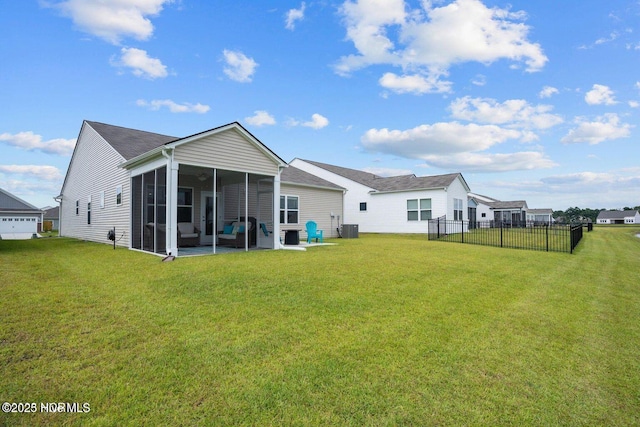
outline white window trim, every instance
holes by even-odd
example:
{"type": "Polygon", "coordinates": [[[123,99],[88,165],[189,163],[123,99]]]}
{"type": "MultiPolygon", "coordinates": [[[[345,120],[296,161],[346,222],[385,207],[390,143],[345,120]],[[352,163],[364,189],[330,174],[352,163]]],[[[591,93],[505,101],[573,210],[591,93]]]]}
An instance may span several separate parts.
{"type": "Polygon", "coordinates": [[[409,209],[408,206],[406,210],[407,212],[407,222],[422,221],[428,221],[433,217],[433,206],[429,209],[421,209],[421,200],[429,200],[431,205],[434,201],[430,198],[414,198],[412,199],[406,199],[407,205],[408,205],[408,201],[417,201],[417,209],[409,209]],[[418,212],[418,218],[414,220],[408,218],[409,212],[418,212]],[[427,219],[422,219],[422,212],[426,212],[430,212],[430,216],[431,218],[427,219]]]}
{"type": "Polygon", "coordinates": [[[288,194],[281,194],[280,197],[285,199],[285,205],[284,209],[280,208],[279,210],[280,212],[284,211],[284,222],[280,223],[285,225],[292,224],[300,224],[300,211],[301,213],[300,204],[300,196],[296,195],[288,194]],[[295,197],[297,200],[297,209],[289,209],[287,203],[288,197],[295,197]],[[297,222],[288,222],[288,212],[293,211],[297,212],[297,222]]]}

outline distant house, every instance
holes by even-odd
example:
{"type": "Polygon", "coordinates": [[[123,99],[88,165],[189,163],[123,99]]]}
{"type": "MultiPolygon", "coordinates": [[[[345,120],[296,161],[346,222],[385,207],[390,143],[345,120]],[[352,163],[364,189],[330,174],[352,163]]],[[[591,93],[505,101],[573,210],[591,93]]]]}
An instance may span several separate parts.
{"type": "Polygon", "coordinates": [[[630,210],[620,211],[616,210],[612,211],[605,211],[607,210],[599,212],[596,222],[598,224],[640,224],[640,213],[636,210],[630,210]]]}
{"type": "Polygon", "coordinates": [[[51,230],[57,231],[59,228],[59,206],[55,206],[57,207],[52,207],[44,209],[43,222],[51,221],[51,230]]]}
{"type": "Polygon", "coordinates": [[[478,222],[490,221],[495,224],[508,224],[523,223],[527,221],[527,217],[528,207],[526,201],[521,200],[515,201],[501,201],[497,199],[469,192],[468,196],[469,202],[475,205],[475,220],[478,222]]]}
{"type": "Polygon", "coordinates": [[[38,223],[42,223],[43,212],[38,208],[12,194],[0,188],[0,239],[27,239],[38,235],[38,223]]]}
{"type": "Polygon", "coordinates": [[[527,222],[530,223],[537,224],[535,225],[546,224],[550,225],[554,222],[553,215],[553,209],[529,209],[526,214],[527,216],[527,222]]]}
{"type": "Polygon", "coordinates": [[[413,174],[400,176],[384,177],[368,172],[297,158],[290,162],[290,165],[314,175],[345,189],[343,213],[341,224],[357,224],[360,232],[398,233],[428,233],[428,220],[443,217],[453,220],[466,220],[468,216],[468,206],[467,195],[469,188],[461,173],[419,177],[413,174]]]}

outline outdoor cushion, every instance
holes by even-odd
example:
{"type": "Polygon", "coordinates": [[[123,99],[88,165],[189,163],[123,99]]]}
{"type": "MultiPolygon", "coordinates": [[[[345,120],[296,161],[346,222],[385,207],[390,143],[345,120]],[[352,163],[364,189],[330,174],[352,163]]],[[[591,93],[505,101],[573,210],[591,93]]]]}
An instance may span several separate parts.
{"type": "Polygon", "coordinates": [[[232,234],[233,230],[233,225],[229,224],[230,225],[225,225],[223,230],[223,234],[232,234]]]}

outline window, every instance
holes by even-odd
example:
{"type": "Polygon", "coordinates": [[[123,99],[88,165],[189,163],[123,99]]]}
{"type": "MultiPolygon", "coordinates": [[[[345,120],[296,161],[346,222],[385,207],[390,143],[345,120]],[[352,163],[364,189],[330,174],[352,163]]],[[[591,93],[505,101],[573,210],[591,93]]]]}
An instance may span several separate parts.
{"type": "Polygon", "coordinates": [[[298,196],[293,196],[282,195],[280,198],[280,224],[297,224],[298,222],[299,211],[298,196]]]}
{"type": "Polygon", "coordinates": [[[484,211],[482,214],[481,212],[481,217],[484,218],[486,218],[486,214],[484,211]]]}
{"type": "Polygon", "coordinates": [[[122,186],[117,186],[116,189],[116,205],[118,206],[122,204],[122,186]]]}
{"type": "Polygon", "coordinates": [[[458,220],[462,221],[463,219],[463,200],[454,198],[454,220],[458,220]]]}
{"type": "MultiPolygon", "coordinates": [[[[178,187],[178,194],[177,203],[178,207],[177,218],[177,222],[193,222],[193,188],[178,187]]],[[[164,195],[162,198],[164,199],[164,195]]]]}
{"type": "Polygon", "coordinates": [[[366,202],[362,202],[361,201],[359,210],[362,211],[367,211],[367,204],[366,202]]]}
{"type": "Polygon", "coordinates": [[[89,194],[87,204],[87,224],[91,224],[91,197],[89,194]]]}
{"type": "Polygon", "coordinates": [[[100,207],[101,209],[104,208],[105,204],[105,193],[103,190],[100,194],[100,207]]]}
{"type": "Polygon", "coordinates": [[[407,221],[423,221],[432,219],[431,203],[431,199],[408,199],[407,202],[407,221]]]}
{"type": "Polygon", "coordinates": [[[78,217],[79,213],[79,200],[76,200],[76,214],[78,217]]]}

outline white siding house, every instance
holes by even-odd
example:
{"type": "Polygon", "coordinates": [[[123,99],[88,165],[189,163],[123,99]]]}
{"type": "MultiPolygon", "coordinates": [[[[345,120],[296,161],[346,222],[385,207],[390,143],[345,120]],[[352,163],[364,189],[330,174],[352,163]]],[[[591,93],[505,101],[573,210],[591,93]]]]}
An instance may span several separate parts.
{"type": "Polygon", "coordinates": [[[37,237],[38,227],[38,223],[42,223],[43,211],[3,189],[0,189],[0,239],[21,239],[37,237]]]}
{"type": "Polygon", "coordinates": [[[637,210],[633,210],[619,211],[601,211],[598,215],[596,222],[598,224],[640,224],[640,214],[637,210]]]}
{"type": "Polygon", "coordinates": [[[421,177],[410,175],[390,177],[383,177],[370,173],[308,160],[296,159],[290,161],[290,165],[326,180],[346,189],[344,197],[344,213],[342,224],[357,224],[360,232],[398,233],[428,233],[428,219],[445,216],[452,220],[464,220],[468,219],[467,196],[469,188],[461,174],[457,173],[444,175],[421,177]]]}

